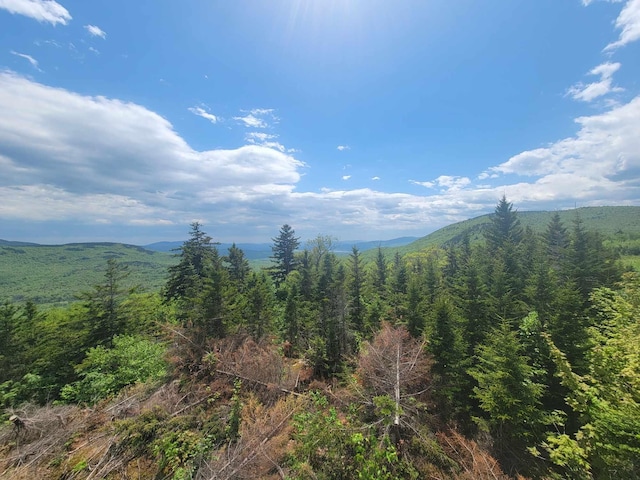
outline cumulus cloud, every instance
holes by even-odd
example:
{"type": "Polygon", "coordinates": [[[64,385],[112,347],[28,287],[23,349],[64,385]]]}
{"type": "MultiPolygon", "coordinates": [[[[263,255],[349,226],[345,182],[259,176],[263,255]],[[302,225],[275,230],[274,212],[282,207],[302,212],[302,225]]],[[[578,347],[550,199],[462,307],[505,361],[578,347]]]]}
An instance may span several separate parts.
{"type": "Polygon", "coordinates": [[[341,151],[350,150],[350,147],[347,145],[338,145],[337,148],[337,150],[341,151]]]}
{"type": "Polygon", "coordinates": [[[103,31],[100,27],[93,25],[88,24],[90,25],[85,25],[84,28],[88,31],[90,35],[103,38],[104,39],[106,39],[106,32],[103,31]]]}
{"type": "Polygon", "coordinates": [[[215,124],[219,121],[219,118],[215,115],[208,112],[202,108],[200,107],[191,107],[187,109],[192,113],[208,120],[212,123],[215,124]]]}
{"type": "Polygon", "coordinates": [[[619,92],[623,90],[622,88],[613,86],[613,74],[618,71],[621,66],[621,63],[614,63],[606,62],[592,69],[589,73],[591,75],[599,75],[601,80],[588,84],[578,83],[568,89],[567,94],[576,100],[589,102],[597,98],[608,94],[612,92],[619,92]]]}
{"type": "Polygon", "coordinates": [[[640,96],[630,102],[598,115],[580,117],[575,120],[580,128],[576,135],[556,142],[547,147],[526,151],[514,156],[504,163],[491,169],[496,173],[533,177],[542,177],[529,187],[531,191],[544,191],[555,198],[566,198],[572,196],[606,202],[618,201],[627,198],[637,203],[640,172],[640,137],[637,133],[640,129],[640,96]]]}
{"type": "Polygon", "coordinates": [[[605,47],[605,51],[611,51],[640,39],[640,0],[628,0],[616,20],[615,25],[617,29],[621,30],[618,40],[609,44],[605,47]]]}
{"type": "Polygon", "coordinates": [[[27,60],[34,68],[40,71],[41,71],[39,67],[39,62],[33,57],[29,55],[21,53],[14,51],[9,52],[14,55],[22,58],[27,60]]]}
{"type": "Polygon", "coordinates": [[[346,180],[345,181],[350,179],[351,177],[351,175],[343,175],[342,178],[342,180],[346,180]]]}
{"type": "Polygon", "coordinates": [[[0,218],[5,236],[14,222],[57,221],[61,225],[90,225],[96,232],[100,225],[128,227],[176,225],[183,234],[189,222],[199,218],[217,239],[239,240],[260,233],[262,239],[276,235],[278,226],[294,219],[297,234],[313,238],[319,231],[345,238],[379,238],[410,234],[421,234],[456,221],[490,212],[503,193],[522,210],[570,207],[578,200],[582,205],[640,203],[640,98],[601,114],[577,119],[578,133],[547,147],[521,153],[486,172],[497,177],[491,186],[474,185],[468,177],[444,175],[428,182],[415,182],[437,189],[424,195],[366,189],[325,189],[315,192],[301,190],[303,174],[310,174],[308,167],[292,155],[264,145],[278,138],[260,131],[247,134],[247,144],[233,149],[195,150],[178,134],[168,120],[142,106],[112,98],[82,95],[60,88],[46,86],[11,72],[0,72],[0,218]]]}
{"type": "Polygon", "coordinates": [[[375,176],[371,178],[371,180],[376,181],[380,180],[380,177],[379,176],[375,176]]]}
{"type": "Polygon", "coordinates": [[[167,120],[139,105],[101,97],[90,97],[43,85],[9,72],[0,73],[0,155],[4,172],[0,179],[2,214],[9,214],[8,209],[27,220],[40,210],[54,209],[57,213],[53,218],[75,216],[92,221],[102,215],[89,208],[97,197],[101,203],[122,205],[113,212],[131,211],[141,213],[130,217],[149,216],[165,220],[168,214],[172,220],[184,221],[192,210],[207,209],[212,205],[233,202],[256,202],[265,197],[290,192],[298,181],[303,163],[288,154],[258,145],[248,145],[229,150],[195,151],[179,136],[167,120]],[[68,206],[75,203],[87,206],[79,213],[68,206]],[[25,201],[21,207],[12,199],[20,198],[25,201]]]}
{"type": "Polygon", "coordinates": [[[53,0],[0,0],[0,8],[8,11],[13,14],[17,14],[26,16],[41,22],[47,22],[53,25],[59,24],[66,25],[72,18],[69,12],[60,4],[53,0]]]}

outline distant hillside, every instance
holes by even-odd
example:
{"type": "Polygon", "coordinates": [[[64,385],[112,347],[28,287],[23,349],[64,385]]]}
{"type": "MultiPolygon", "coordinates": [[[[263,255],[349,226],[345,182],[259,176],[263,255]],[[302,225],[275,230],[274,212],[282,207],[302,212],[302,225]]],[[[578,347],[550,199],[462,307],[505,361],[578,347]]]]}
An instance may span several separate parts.
{"type": "MultiPolygon", "coordinates": [[[[337,241],[333,244],[335,253],[339,255],[349,253],[354,245],[362,252],[379,247],[388,247],[388,248],[404,246],[416,241],[418,237],[401,237],[389,240],[361,241],[357,240],[349,241],[337,241]]],[[[241,249],[249,260],[268,260],[272,254],[272,243],[237,243],[236,246],[241,249]]],[[[162,252],[174,252],[181,247],[183,242],[177,241],[170,242],[166,241],[144,245],[143,248],[150,250],[162,252]]],[[[221,255],[225,255],[232,243],[219,243],[217,248],[221,255]]],[[[304,242],[300,247],[304,247],[304,242]]]]}
{"type": "Polygon", "coordinates": [[[149,290],[157,290],[164,282],[168,265],[176,263],[171,254],[150,251],[137,246],[112,243],[81,243],[51,246],[20,244],[4,241],[0,246],[0,300],[23,301],[29,299],[37,303],[51,306],[64,304],[74,300],[77,294],[90,289],[92,285],[99,284],[103,278],[107,260],[113,258],[128,266],[131,273],[128,282],[132,285],[140,284],[149,290]]]}
{"type": "Polygon", "coordinates": [[[36,246],[39,244],[27,242],[13,241],[9,241],[1,239],[0,240],[0,246],[36,246]]]}
{"type": "MultiPolygon", "coordinates": [[[[113,258],[128,266],[131,273],[128,281],[131,286],[140,284],[148,291],[157,291],[165,283],[168,267],[176,263],[175,250],[184,242],[161,242],[144,247],[115,243],[79,243],[60,245],[40,245],[31,243],[0,240],[0,302],[7,300],[18,302],[31,300],[38,304],[50,306],[63,305],[75,300],[77,295],[102,281],[107,260],[113,258]]],[[[271,244],[239,243],[238,247],[242,249],[254,268],[270,266],[271,244]]],[[[335,246],[336,253],[347,253],[355,243],[362,250],[383,246],[405,245],[414,240],[414,236],[385,241],[365,242],[337,242],[335,246]]],[[[219,244],[220,255],[226,255],[231,244],[219,244]]]]}
{"type": "MultiPolygon", "coordinates": [[[[598,231],[607,237],[618,235],[640,235],[640,206],[614,206],[612,207],[585,207],[572,210],[518,212],[518,216],[523,227],[531,227],[534,232],[541,233],[545,230],[553,215],[558,212],[563,223],[570,229],[574,221],[578,216],[584,223],[585,229],[598,231]]],[[[403,253],[418,251],[433,246],[442,246],[460,241],[466,232],[470,235],[472,241],[481,238],[484,230],[490,222],[491,214],[489,214],[450,225],[419,239],[412,243],[398,250],[403,253]]]]}

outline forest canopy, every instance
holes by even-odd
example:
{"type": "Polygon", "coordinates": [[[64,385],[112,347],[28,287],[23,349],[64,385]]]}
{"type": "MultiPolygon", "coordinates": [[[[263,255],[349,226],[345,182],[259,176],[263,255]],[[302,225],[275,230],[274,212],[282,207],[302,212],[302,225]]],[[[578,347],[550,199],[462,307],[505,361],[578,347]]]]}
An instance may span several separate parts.
{"type": "Polygon", "coordinates": [[[32,302],[0,305],[0,399],[5,425],[0,432],[0,470],[25,477],[36,472],[42,479],[63,474],[84,478],[97,467],[114,476],[129,471],[134,460],[144,459],[146,470],[164,478],[493,478],[638,478],[640,454],[640,276],[622,264],[604,234],[586,229],[579,215],[566,225],[556,213],[541,234],[523,226],[513,205],[503,196],[481,236],[462,235],[453,242],[404,255],[379,249],[366,257],[355,246],[347,256],[335,253],[331,236],[319,236],[302,247],[293,227],[284,224],[273,240],[271,266],[254,269],[236,244],[223,253],[198,222],[193,224],[160,291],[148,291],[130,281],[130,269],[111,258],[106,264],[102,281],[90,287],[68,308],[42,309],[32,302]],[[50,431],[37,439],[31,433],[45,424],[43,413],[66,407],[65,422],[80,424],[80,409],[91,407],[105,415],[124,403],[130,406],[100,426],[112,440],[103,453],[85,451],[84,463],[63,450],[73,435],[91,438],[92,430],[70,431],[51,443],[43,461],[25,465],[24,458],[50,431]]]}

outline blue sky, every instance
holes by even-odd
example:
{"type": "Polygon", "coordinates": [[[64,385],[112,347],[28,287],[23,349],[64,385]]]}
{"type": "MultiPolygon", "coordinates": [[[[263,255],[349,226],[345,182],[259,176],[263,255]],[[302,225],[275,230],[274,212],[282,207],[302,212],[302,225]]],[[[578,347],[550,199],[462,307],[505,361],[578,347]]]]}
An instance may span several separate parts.
{"type": "Polygon", "coordinates": [[[119,241],[139,244],[185,238],[189,222],[200,221],[207,232],[219,241],[269,241],[288,222],[302,238],[331,235],[343,240],[370,240],[423,235],[453,222],[490,212],[503,194],[521,211],[562,209],[594,205],[640,205],[640,0],[538,0],[534,1],[364,0],[163,1],[0,0],[0,238],[48,243],[83,241],[119,241]]]}

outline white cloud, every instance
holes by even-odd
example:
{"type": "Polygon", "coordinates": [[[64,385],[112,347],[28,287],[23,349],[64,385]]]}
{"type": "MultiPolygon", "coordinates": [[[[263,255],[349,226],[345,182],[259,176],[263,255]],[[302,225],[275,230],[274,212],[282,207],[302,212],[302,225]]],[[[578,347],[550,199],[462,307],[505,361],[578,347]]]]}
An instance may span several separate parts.
{"type": "Polygon", "coordinates": [[[278,135],[265,133],[266,132],[249,132],[244,136],[250,143],[266,142],[266,141],[278,138],[278,135]]]}
{"type": "Polygon", "coordinates": [[[41,71],[39,67],[39,63],[36,59],[29,55],[21,53],[14,51],[9,52],[14,55],[22,58],[27,60],[34,68],[40,71],[41,71]]]}
{"type": "Polygon", "coordinates": [[[350,147],[347,145],[339,145],[338,147],[337,145],[337,150],[341,151],[350,150],[350,147]]]}
{"type": "Polygon", "coordinates": [[[90,35],[103,38],[104,39],[106,39],[106,32],[103,31],[100,27],[93,25],[88,24],[90,25],[85,25],[84,28],[88,31],[90,35]]]}
{"type": "Polygon", "coordinates": [[[629,199],[638,202],[640,182],[640,138],[640,95],[627,104],[613,108],[602,114],[577,118],[576,123],[581,127],[576,135],[556,142],[547,147],[523,152],[511,158],[506,162],[492,169],[496,173],[535,177],[542,177],[529,187],[539,192],[543,190],[557,199],[570,197],[589,198],[594,201],[609,202],[629,199]]]}
{"type": "Polygon", "coordinates": [[[262,132],[248,132],[245,136],[245,140],[250,143],[253,144],[276,149],[282,152],[296,153],[296,149],[286,149],[286,147],[279,142],[274,140],[278,138],[278,135],[274,134],[269,134],[262,132]]]}
{"type": "Polygon", "coordinates": [[[120,205],[128,205],[132,211],[165,216],[172,212],[170,220],[183,221],[191,210],[209,210],[211,205],[233,202],[257,202],[272,192],[277,195],[291,191],[300,178],[299,170],[305,165],[293,157],[276,150],[258,145],[249,145],[230,150],[194,151],[175,131],[167,120],[139,105],[101,97],[90,97],[42,85],[15,74],[6,72],[0,74],[0,158],[4,158],[0,186],[2,190],[0,203],[15,205],[10,213],[5,206],[1,213],[20,215],[16,208],[20,208],[24,219],[32,218],[35,211],[56,209],[56,217],[85,219],[90,222],[103,215],[90,208],[95,198],[120,205]],[[68,206],[72,203],[88,206],[79,213],[68,206]],[[22,207],[9,199],[12,195],[25,201],[22,207]],[[35,191],[44,192],[40,195],[28,196],[35,191]],[[50,195],[50,203],[42,203],[50,195]]]}
{"type": "Polygon", "coordinates": [[[262,109],[258,108],[243,112],[246,115],[242,116],[232,117],[237,121],[249,128],[266,128],[270,126],[269,121],[270,120],[277,122],[278,118],[274,114],[274,109],[262,109]]]}
{"type": "Polygon", "coordinates": [[[87,96],[40,84],[14,73],[0,73],[0,218],[5,236],[11,236],[19,222],[30,222],[45,231],[39,221],[55,221],[59,230],[68,231],[83,224],[93,236],[105,224],[109,233],[122,226],[123,240],[134,227],[179,225],[172,230],[185,234],[188,223],[199,218],[216,239],[238,241],[260,235],[262,239],[274,236],[280,224],[293,221],[298,235],[311,238],[321,231],[344,238],[379,238],[424,233],[447,224],[491,211],[503,193],[521,210],[566,208],[578,201],[582,204],[640,204],[640,98],[602,114],[578,118],[578,134],[541,149],[524,152],[486,172],[501,177],[491,186],[474,185],[468,177],[443,175],[429,182],[438,189],[427,195],[359,189],[324,190],[313,192],[301,190],[302,176],[314,173],[293,156],[257,142],[276,142],[277,138],[257,132],[247,136],[256,142],[239,148],[198,151],[189,146],[166,119],[140,105],[98,96],[87,96]],[[515,182],[510,175],[521,175],[515,182]]]}
{"type": "Polygon", "coordinates": [[[466,177],[454,176],[450,176],[444,175],[437,178],[433,181],[422,182],[416,181],[410,181],[411,183],[429,188],[439,187],[442,188],[442,191],[451,192],[458,191],[465,188],[471,184],[471,180],[466,177]]]}
{"type": "Polygon", "coordinates": [[[621,63],[614,63],[606,62],[592,69],[589,73],[591,75],[600,75],[600,81],[587,84],[579,83],[568,89],[567,94],[576,100],[589,102],[597,98],[612,92],[619,92],[624,89],[612,85],[613,75],[621,67],[621,63]]]}
{"type": "Polygon", "coordinates": [[[611,51],[640,39],[640,0],[628,0],[616,20],[615,25],[617,29],[621,30],[618,40],[609,44],[605,47],[605,51],[611,51]]]}
{"type": "Polygon", "coordinates": [[[342,180],[346,180],[345,181],[350,179],[351,177],[351,175],[343,175],[342,178],[342,180]]]}
{"type": "Polygon", "coordinates": [[[380,180],[380,177],[379,176],[375,176],[371,178],[371,180],[376,181],[380,180]]]}
{"type": "Polygon", "coordinates": [[[238,121],[243,123],[246,127],[257,128],[266,128],[268,123],[262,119],[257,117],[250,113],[242,117],[234,117],[234,119],[238,121]]]}
{"type": "Polygon", "coordinates": [[[215,124],[219,121],[219,118],[215,115],[208,112],[202,108],[200,107],[191,107],[187,109],[192,113],[208,120],[212,123],[215,124]]]}
{"type": "Polygon", "coordinates": [[[55,25],[58,23],[66,25],[72,18],[68,11],[61,5],[55,1],[51,0],[0,0],[0,8],[8,11],[13,14],[23,15],[34,19],[40,22],[47,22],[55,25]]]}

